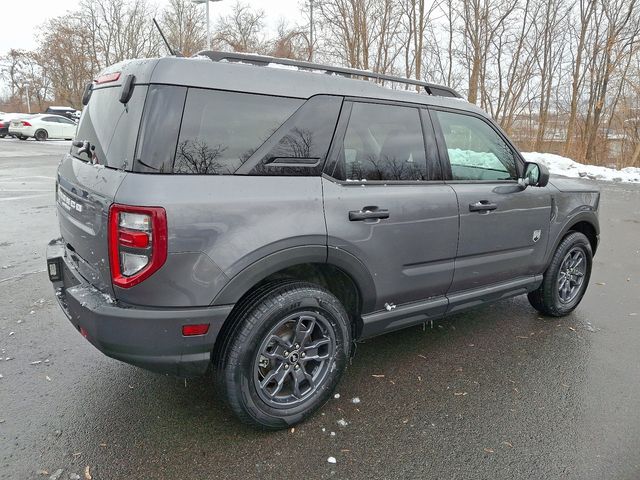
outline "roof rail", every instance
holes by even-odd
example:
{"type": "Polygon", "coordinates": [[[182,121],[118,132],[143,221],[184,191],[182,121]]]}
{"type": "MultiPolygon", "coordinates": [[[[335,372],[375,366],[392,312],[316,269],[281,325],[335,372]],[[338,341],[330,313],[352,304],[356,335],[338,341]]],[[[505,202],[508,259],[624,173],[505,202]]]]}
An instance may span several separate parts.
{"type": "Polygon", "coordinates": [[[429,95],[438,96],[462,98],[460,94],[452,88],[418,80],[350,68],[329,66],[310,62],[251,54],[230,52],[214,51],[200,51],[195,56],[205,56],[216,62],[224,61],[249,63],[254,65],[263,66],[273,64],[296,67],[301,69],[319,71],[329,74],[339,75],[348,78],[360,77],[377,80],[401,83],[423,87],[429,95]]]}

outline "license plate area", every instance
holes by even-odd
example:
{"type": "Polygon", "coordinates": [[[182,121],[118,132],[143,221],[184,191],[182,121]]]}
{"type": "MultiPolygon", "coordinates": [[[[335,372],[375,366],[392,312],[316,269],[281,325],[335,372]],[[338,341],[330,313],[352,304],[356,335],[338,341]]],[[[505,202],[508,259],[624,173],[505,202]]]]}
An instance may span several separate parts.
{"type": "Polygon", "coordinates": [[[63,260],[65,252],[64,244],[54,239],[47,247],[47,271],[50,281],[57,282],[63,280],[63,260]]]}

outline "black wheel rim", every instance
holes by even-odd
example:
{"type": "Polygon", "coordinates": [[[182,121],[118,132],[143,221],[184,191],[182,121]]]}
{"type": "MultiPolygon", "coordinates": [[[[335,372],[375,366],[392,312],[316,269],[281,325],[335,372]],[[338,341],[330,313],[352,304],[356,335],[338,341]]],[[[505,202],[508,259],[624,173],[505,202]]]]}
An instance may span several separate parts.
{"type": "Polygon", "coordinates": [[[254,363],[254,384],[260,398],[270,406],[277,408],[291,407],[309,400],[325,381],[336,351],[336,341],[334,332],[325,314],[319,311],[303,311],[288,315],[269,331],[259,348],[254,363]]]}
{"type": "Polygon", "coordinates": [[[583,284],[587,266],[586,256],[581,247],[574,247],[565,255],[558,274],[557,285],[558,297],[562,303],[568,303],[574,300],[578,295],[583,284]]]}

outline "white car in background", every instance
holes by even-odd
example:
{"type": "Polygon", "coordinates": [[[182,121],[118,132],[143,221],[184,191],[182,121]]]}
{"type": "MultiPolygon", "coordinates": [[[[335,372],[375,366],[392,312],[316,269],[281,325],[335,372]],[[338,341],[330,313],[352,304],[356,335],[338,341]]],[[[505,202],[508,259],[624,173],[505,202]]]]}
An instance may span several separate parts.
{"type": "Polygon", "coordinates": [[[9,126],[9,134],[13,135],[22,140],[32,137],[39,141],[44,141],[48,139],[62,139],[71,140],[75,136],[77,125],[74,121],[60,115],[42,114],[37,114],[26,118],[12,120],[9,126]]]}

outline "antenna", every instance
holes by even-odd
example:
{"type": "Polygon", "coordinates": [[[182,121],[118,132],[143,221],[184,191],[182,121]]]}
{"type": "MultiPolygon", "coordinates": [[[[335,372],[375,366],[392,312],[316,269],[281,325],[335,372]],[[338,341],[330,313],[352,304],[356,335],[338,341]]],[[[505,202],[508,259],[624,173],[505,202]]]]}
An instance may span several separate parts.
{"type": "Polygon", "coordinates": [[[170,45],[162,31],[158,23],[155,18],[153,18],[153,22],[158,30],[170,54],[174,56],[183,56],[178,52],[173,50],[170,45]]]}

